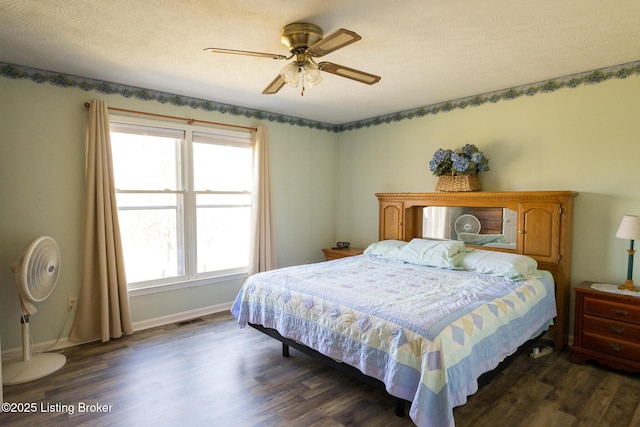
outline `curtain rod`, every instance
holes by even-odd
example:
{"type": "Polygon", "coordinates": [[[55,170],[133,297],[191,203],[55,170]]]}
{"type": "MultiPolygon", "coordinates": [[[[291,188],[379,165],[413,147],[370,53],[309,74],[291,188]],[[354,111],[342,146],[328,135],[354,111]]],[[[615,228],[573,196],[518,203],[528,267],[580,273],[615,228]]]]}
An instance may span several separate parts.
{"type": "MultiPolygon", "coordinates": [[[[223,123],[181,117],[166,115],[145,112],[133,110],[124,109],[112,107],[107,107],[109,111],[114,111],[149,116],[168,119],[181,120],[186,121],[190,125],[194,123],[200,123],[219,126],[235,128],[247,130],[252,131],[257,131],[257,128],[253,127],[248,127],[223,123]]],[[[87,109],[91,106],[90,102],[85,102],[84,105],[87,109]]]]}

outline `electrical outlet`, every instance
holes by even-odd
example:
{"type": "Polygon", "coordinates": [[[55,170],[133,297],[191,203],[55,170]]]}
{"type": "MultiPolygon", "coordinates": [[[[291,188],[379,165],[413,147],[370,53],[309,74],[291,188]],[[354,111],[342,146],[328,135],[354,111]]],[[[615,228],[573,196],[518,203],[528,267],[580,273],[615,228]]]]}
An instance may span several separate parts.
{"type": "Polygon", "coordinates": [[[77,309],[77,298],[68,298],[67,301],[67,310],[69,311],[73,311],[77,309]]]}

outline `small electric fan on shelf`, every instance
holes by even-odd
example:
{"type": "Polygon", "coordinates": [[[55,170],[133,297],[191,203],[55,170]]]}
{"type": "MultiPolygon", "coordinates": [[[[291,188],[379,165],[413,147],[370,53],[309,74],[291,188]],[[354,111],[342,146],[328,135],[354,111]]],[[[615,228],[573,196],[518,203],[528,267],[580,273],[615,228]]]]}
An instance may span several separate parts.
{"type": "Polygon", "coordinates": [[[478,234],[481,229],[481,225],[479,220],[475,216],[468,214],[464,214],[457,218],[454,224],[454,231],[458,234],[463,233],[478,234]]]}
{"type": "Polygon", "coordinates": [[[29,332],[29,318],[37,312],[34,303],[42,302],[50,295],[55,287],[59,275],[60,261],[60,253],[57,243],[50,237],[44,236],[35,239],[26,246],[19,260],[11,265],[11,269],[15,276],[22,313],[20,321],[22,325],[22,340],[23,360],[8,362],[2,366],[3,376],[3,384],[7,385],[18,384],[44,377],[58,370],[66,363],[66,358],[63,354],[49,353],[31,354],[31,338],[29,332]]]}

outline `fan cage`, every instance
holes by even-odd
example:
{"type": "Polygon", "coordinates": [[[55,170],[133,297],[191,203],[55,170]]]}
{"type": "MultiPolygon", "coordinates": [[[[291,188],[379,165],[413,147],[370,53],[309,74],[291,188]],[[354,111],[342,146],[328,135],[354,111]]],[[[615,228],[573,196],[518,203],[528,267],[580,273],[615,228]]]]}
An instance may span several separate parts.
{"type": "Polygon", "coordinates": [[[479,234],[481,228],[481,224],[477,217],[469,214],[463,214],[457,218],[454,224],[454,231],[457,233],[466,233],[479,234]]]}
{"type": "Polygon", "coordinates": [[[45,236],[36,239],[29,244],[23,253],[23,257],[19,263],[18,271],[19,275],[19,289],[24,298],[32,302],[41,302],[51,294],[55,287],[59,275],[60,259],[60,254],[58,246],[52,238],[45,236]]]}

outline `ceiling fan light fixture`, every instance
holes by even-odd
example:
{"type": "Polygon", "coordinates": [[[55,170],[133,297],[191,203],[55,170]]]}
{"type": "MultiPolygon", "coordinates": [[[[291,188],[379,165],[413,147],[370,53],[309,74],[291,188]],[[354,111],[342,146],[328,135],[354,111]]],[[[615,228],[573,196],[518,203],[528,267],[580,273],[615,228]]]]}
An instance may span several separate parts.
{"type": "Polygon", "coordinates": [[[322,77],[319,69],[317,65],[310,61],[308,61],[303,64],[301,68],[304,75],[304,79],[310,87],[316,86],[322,82],[322,77]]]}
{"type": "Polygon", "coordinates": [[[293,87],[298,87],[301,77],[300,67],[295,61],[288,64],[281,70],[280,74],[283,79],[285,83],[293,87]]]}

